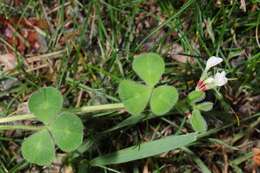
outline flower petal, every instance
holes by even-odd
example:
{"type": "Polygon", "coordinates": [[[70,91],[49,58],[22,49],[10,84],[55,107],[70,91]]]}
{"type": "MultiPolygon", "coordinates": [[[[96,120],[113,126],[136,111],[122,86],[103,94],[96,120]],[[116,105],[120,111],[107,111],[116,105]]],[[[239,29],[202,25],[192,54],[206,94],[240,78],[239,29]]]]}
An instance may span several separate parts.
{"type": "Polygon", "coordinates": [[[207,61],[205,70],[207,71],[208,70],[212,67],[213,67],[222,62],[224,60],[222,58],[214,56],[210,57],[207,61]]]}
{"type": "Polygon", "coordinates": [[[216,86],[221,86],[225,85],[228,81],[228,79],[226,77],[226,72],[224,71],[223,70],[220,74],[219,72],[215,74],[214,78],[214,82],[216,86]]]}

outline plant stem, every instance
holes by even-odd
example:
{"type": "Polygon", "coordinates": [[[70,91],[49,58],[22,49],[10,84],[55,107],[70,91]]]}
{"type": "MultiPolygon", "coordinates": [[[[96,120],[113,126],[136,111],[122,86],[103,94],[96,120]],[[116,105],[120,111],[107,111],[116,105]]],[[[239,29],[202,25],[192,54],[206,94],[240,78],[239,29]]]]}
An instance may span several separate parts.
{"type": "Polygon", "coordinates": [[[114,104],[106,104],[102,105],[90,106],[84,106],[82,107],[77,109],[76,107],[75,112],[76,113],[80,114],[83,113],[87,113],[99,111],[103,111],[112,110],[123,109],[124,107],[125,106],[121,103],[118,103],[114,104]]]}
{"type": "MultiPolygon", "coordinates": [[[[123,109],[124,107],[125,106],[121,103],[117,103],[113,104],[108,104],[92,106],[85,106],[78,108],[73,109],[69,109],[66,111],[71,111],[77,114],[89,113],[92,112],[102,111],[113,110],[123,109]]],[[[0,123],[5,123],[17,121],[24,120],[32,119],[37,118],[32,114],[24,114],[22,115],[16,115],[8,117],[0,118],[0,123]]]]}
{"type": "Polygon", "coordinates": [[[22,115],[18,115],[12,116],[1,118],[0,119],[0,123],[4,123],[16,121],[30,119],[32,119],[36,117],[32,114],[24,114],[22,115]]]}
{"type": "Polygon", "coordinates": [[[36,131],[40,130],[44,128],[44,126],[34,126],[20,125],[0,125],[0,130],[18,130],[16,129],[23,130],[27,130],[36,131]]]}

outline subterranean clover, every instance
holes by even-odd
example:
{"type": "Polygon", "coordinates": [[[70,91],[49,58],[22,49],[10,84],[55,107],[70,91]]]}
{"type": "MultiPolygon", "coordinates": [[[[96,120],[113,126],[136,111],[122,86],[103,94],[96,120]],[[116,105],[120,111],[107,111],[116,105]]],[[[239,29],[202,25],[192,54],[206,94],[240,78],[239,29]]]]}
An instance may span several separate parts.
{"type": "Polygon", "coordinates": [[[195,91],[190,92],[188,96],[188,102],[192,107],[193,110],[192,113],[189,113],[189,121],[193,129],[198,132],[203,132],[207,131],[208,126],[206,121],[201,114],[201,111],[210,111],[213,107],[213,103],[208,101],[202,102],[201,101],[205,99],[205,91],[212,89],[215,89],[224,85],[229,81],[226,77],[226,71],[218,72],[212,75],[209,71],[211,68],[221,63],[223,60],[222,58],[214,56],[212,56],[207,60],[205,69],[204,70],[197,84],[195,91]]]}
{"type": "Polygon", "coordinates": [[[40,165],[50,165],[55,158],[55,144],[62,150],[66,152],[72,151],[76,149],[82,144],[83,138],[83,125],[81,119],[72,113],[68,112],[62,112],[63,101],[63,97],[60,92],[56,88],[50,87],[46,87],[40,89],[31,96],[29,102],[29,109],[31,113],[33,113],[36,118],[44,124],[44,127],[40,130],[25,139],[22,144],[22,154],[25,159],[30,162],[40,165]]]}
{"type": "Polygon", "coordinates": [[[140,83],[130,80],[124,80],[120,82],[118,93],[119,91],[119,96],[122,101],[128,112],[134,115],[140,115],[144,110],[147,106],[150,102],[150,107],[152,112],[156,115],[162,115],[170,111],[175,104],[178,100],[178,93],[175,87],[167,85],[162,85],[157,87],[155,86],[160,80],[162,75],[165,71],[165,65],[164,61],[161,56],[155,53],[145,53],[135,57],[132,66],[133,69],[136,73],[144,82],[144,84],[140,83]]]}

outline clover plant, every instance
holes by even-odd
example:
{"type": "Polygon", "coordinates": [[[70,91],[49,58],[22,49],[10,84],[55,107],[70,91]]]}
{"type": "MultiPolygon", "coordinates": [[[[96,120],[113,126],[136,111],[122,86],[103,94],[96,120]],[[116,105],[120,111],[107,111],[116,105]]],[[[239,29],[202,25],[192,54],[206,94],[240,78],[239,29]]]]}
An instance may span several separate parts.
{"type": "MultiPolygon", "coordinates": [[[[91,112],[95,111],[125,108],[133,117],[138,117],[137,121],[130,119],[133,122],[138,122],[141,115],[149,106],[152,113],[159,116],[166,114],[176,105],[176,109],[182,114],[186,115],[191,126],[198,134],[207,131],[208,126],[206,121],[200,112],[209,111],[213,108],[213,103],[208,101],[204,101],[206,96],[205,91],[211,89],[224,85],[228,80],[224,71],[212,75],[209,70],[214,66],[222,62],[222,59],[218,57],[211,57],[207,62],[206,67],[202,74],[200,79],[197,84],[196,89],[188,94],[186,98],[179,99],[179,95],[177,89],[173,86],[160,84],[160,80],[165,70],[165,64],[163,58],[159,55],[155,53],[145,53],[135,57],[132,64],[132,69],[140,79],[137,81],[125,79],[120,82],[118,90],[119,96],[123,104],[119,103],[94,106],[86,106],[79,109],[83,112],[91,112]]],[[[55,158],[55,144],[61,150],[65,152],[70,152],[75,150],[82,144],[83,138],[83,124],[80,118],[71,112],[63,111],[63,97],[58,89],[51,87],[45,87],[40,89],[30,97],[28,105],[30,112],[34,115],[18,115],[11,118],[0,118],[0,123],[3,123],[26,119],[35,118],[41,122],[43,126],[38,127],[36,132],[24,139],[21,149],[23,157],[29,162],[41,165],[50,165],[55,158]]],[[[30,127],[19,126],[27,130],[35,130],[35,127],[30,127]]],[[[11,126],[2,126],[1,129],[7,129],[11,126]]],[[[123,125],[129,124],[126,119],[123,125]]]]}
{"type": "Polygon", "coordinates": [[[162,115],[166,113],[171,110],[171,108],[175,105],[178,100],[178,93],[176,88],[168,85],[164,85],[156,87],[162,76],[165,71],[165,64],[162,58],[158,54],[152,53],[145,53],[138,56],[134,59],[132,67],[135,72],[144,82],[144,83],[134,81],[130,80],[124,80],[120,83],[119,88],[119,96],[128,111],[129,112],[134,115],[138,115],[142,113],[146,107],[149,102],[150,104],[151,110],[154,114],[158,115],[162,115]]]}
{"type": "Polygon", "coordinates": [[[22,154],[25,159],[30,162],[40,165],[50,165],[55,158],[55,143],[62,151],[69,152],[74,150],[79,147],[83,140],[83,125],[80,118],[72,113],[62,111],[63,97],[60,92],[56,89],[52,87],[45,87],[47,88],[42,88],[31,96],[28,104],[30,112],[40,121],[45,125],[42,129],[25,139],[22,144],[22,154]]]}
{"type": "Polygon", "coordinates": [[[201,132],[205,132],[207,129],[207,124],[205,120],[201,114],[200,111],[210,111],[213,107],[213,103],[211,102],[203,102],[201,103],[205,98],[206,97],[204,92],[200,91],[193,91],[189,93],[187,98],[188,100],[188,104],[191,106],[192,112],[189,117],[189,121],[191,124],[192,128],[196,131],[201,132]]]}

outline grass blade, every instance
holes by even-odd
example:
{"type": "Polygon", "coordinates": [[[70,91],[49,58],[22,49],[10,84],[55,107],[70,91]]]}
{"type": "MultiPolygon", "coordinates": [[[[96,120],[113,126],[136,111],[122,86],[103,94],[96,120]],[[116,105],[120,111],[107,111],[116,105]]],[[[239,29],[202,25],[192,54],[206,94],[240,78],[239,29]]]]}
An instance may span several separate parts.
{"type": "Polygon", "coordinates": [[[149,34],[137,45],[136,50],[138,50],[143,44],[146,41],[153,35],[166,25],[174,19],[179,16],[189,7],[191,6],[194,1],[195,0],[190,0],[188,1],[180,8],[178,12],[177,12],[173,15],[167,19],[167,20],[162,23],[149,34]]]}
{"type": "Polygon", "coordinates": [[[131,161],[149,157],[153,156],[176,149],[182,147],[186,146],[191,143],[197,140],[197,133],[188,133],[190,134],[180,135],[176,136],[176,135],[169,136],[164,138],[148,142],[138,145],[130,147],[117,151],[113,153],[101,156],[96,158],[91,161],[91,165],[106,165],[123,163],[131,161]]]}
{"type": "Polygon", "coordinates": [[[190,155],[193,160],[198,166],[201,172],[204,173],[212,173],[202,160],[197,156],[190,150],[187,148],[185,147],[181,149],[183,149],[183,150],[189,154],[190,154],[190,155]]]}

